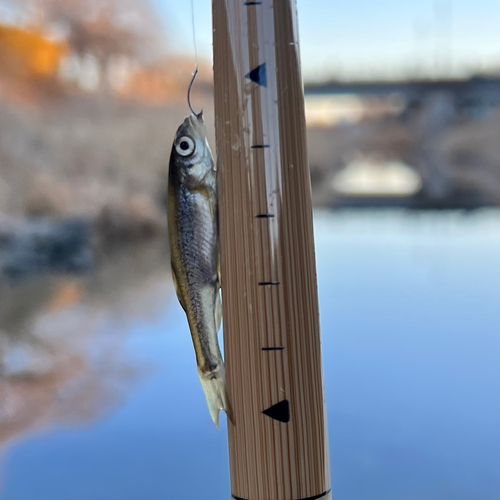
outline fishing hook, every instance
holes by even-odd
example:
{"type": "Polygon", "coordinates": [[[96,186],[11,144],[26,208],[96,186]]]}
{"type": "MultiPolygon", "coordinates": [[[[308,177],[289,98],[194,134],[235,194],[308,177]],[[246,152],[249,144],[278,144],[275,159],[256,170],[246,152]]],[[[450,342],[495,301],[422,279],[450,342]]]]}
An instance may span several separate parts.
{"type": "Polygon", "coordinates": [[[191,97],[190,99],[191,94],[191,90],[196,77],[198,73],[198,65],[196,65],[196,68],[194,72],[190,83],[188,89],[187,95],[188,105],[192,113],[197,117],[201,115],[203,111],[202,111],[198,114],[195,112],[191,104],[191,97]]]}

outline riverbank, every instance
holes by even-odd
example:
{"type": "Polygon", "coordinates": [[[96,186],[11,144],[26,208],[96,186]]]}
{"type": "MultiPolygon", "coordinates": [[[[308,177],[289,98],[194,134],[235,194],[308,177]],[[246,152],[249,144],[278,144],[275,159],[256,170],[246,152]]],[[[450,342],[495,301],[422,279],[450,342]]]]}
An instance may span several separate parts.
{"type": "Polygon", "coordinates": [[[456,208],[476,208],[500,205],[500,111],[492,109],[490,114],[479,119],[457,115],[446,96],[430,96],[424,106],[416,112],[372,117],[359,117],[355,120],[345,120],[334,126],[308,126],[308,145],[314,205],[328,207],[347,206],[402,206],[423,209],[456,208]],[[337,190],[338,178],[351,168],[363,162],[362,176],[350,176],[351,184],[367,182],[366,176],[381,182],[395,162],[413,170],[419,177],[420,188],[412,193],[397,197],[386,195],[382,186],[376,196],[371,196],[369,190],[357,196],[337,190]]]}
{"type": "MultiPolygon", "coordinates": [[[[4,102],[0,106],[0,271],[9,276],[27,275],[47,269],[78,272],[92,266],[95,254],[113,252],[116,248],[153,239],[167,241],[166,201],[168,162],[174,132],[187,114],[186,105],[152,106],[102,95],[86,96],[79,95],[42,103],[37,106],[11,106],[4,102]]],[[[410,118],[404,114],[359,116],[355,121],[338,123],[334,126],[308,126],[308,146],[314,206],[333,208],[357,207],[366,208],[391,207],[414,209],[469,209],[500,205],[500,113],[494,113],[480,120],[464,119],[447,113],[446,100],[435,99],[410,118]],[[389,179],[393,182],[398,168],[413,171],[419,182],[403,196],[363,193],[358,185],[355,194],[339,191],[339,175],[349,173],[349,183],[361,181],[377,188],[389,179]]],[[[198,106],[203,106],[210,143],[215,153],[213,109],[209,95],[200,96],[198,106]]]]}

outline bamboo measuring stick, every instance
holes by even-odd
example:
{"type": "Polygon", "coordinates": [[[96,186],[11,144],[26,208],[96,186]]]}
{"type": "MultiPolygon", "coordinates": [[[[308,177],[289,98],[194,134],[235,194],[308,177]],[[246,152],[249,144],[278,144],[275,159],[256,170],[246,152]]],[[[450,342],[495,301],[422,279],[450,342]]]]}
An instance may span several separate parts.
{"type": "Polygon", "coordinates": [[[235,425],[228,424],[232,496],[236,499],[261,500],[331,499],[330,478],[322,373],[309,170],[307,163],[303,93],[300,72],[295,2],[291,0],[213,0],[214,66],[223,306],[224,310],[224,345],[229,392],[234,412],[235,425]]]}

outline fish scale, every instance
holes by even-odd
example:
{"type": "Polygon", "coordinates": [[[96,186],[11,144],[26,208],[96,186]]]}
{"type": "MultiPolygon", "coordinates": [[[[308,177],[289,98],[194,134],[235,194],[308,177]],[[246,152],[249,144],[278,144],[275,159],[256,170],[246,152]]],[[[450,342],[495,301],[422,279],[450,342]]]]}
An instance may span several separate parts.
{"type": "Polygon", "coordinates": [[[208,142],[202,113],[188,116],[177,130],[172,149],[169,166],[168,205],[169,233],[172,273],[178,298],[186,314],[195,352],[199,377],[213,421],[219,428],[219,412],[222,408],[231,420],[232,413],[227,392],[224,365],[217,337],[220,326],[221,307],[220,298],[220,285],[218,273],[219,253],[216,180],[214,162],[208,142]]]}

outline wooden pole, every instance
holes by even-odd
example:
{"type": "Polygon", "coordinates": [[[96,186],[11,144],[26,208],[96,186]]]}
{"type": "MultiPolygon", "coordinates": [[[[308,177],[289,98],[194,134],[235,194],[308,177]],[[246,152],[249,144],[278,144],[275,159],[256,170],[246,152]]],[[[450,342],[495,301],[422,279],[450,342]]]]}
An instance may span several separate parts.
{"type": "Polygon", "coordinates": [[[310,182],[307,160],[303,92],[300,70],[295,1],[289,0],[213,0],[215,98],[221,244],[221,265],[224,320],[224,343],[229,392],[234,412],[234,425],[228,424],[232,496],[236,499],[263,500],[330,499],[330,477],[322,373],[310,182]]]}

